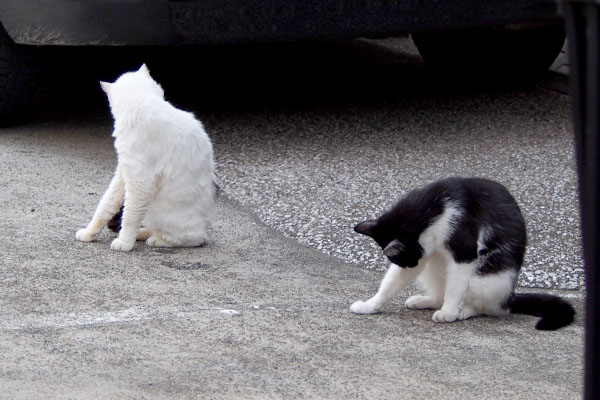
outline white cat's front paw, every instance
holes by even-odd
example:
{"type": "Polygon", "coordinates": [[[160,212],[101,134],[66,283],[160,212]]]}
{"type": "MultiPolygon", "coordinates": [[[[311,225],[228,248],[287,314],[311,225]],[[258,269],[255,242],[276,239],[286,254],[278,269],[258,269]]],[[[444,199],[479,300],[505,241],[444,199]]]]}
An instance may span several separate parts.
{"type": "Polygon", "coordinates": [[[126,242],[120,239],[121,238],[117,238],[112,241],[111,245],[111,249],[118,251],[125,251],[123,252],[131,251],[134,246],[135,242],[126,242]]]}
{"type": "Polygon", "coordinates": [[[456,321],[458,316],[458,312],[454,312],[442,309],[440,309],[434,313],[432,319],[436,322],[443,323],[447,323],[456,321]]]}
{"type": "Polygon", "coordinates": [[[78,230],[75,235],[77,240],[85,242],[89,242],[94,241],[97,237],[99,233],[100,232],[94,232],[86,228],[81,228],[83,229],[78,230]]]}
{"type": "Polygon", "coordinates": [[[356,314],[372,314],[376,313],[380,311],[378,307],[375,306],[371,303],[363,301],[357,301],[351,305],[350,310],[352,312],[356,314]]]}

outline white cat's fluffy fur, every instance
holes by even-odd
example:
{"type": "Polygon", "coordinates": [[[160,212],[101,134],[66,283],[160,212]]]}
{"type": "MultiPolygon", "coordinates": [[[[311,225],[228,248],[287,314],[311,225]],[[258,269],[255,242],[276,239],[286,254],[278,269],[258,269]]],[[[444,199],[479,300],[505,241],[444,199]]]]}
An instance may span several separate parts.
{"type": "Polygon", "coordinates": [[[162,88],[151,77],[147,67],[143,65],[138,71],[125,73],[113,83],[101,82],[102,89],[106,92],[115,122],[114,127],[115,146],[118,157],[118,166],[109,187],[102,197],[90,223],[75,234],[78,240],[88,242],[95,239],[109,220],[124,206],[120,234],[110,245],[113,250],[130,251],[137,240],[146,240],[146,245],[161,247],[189,247],[203,245],[208,240],[208,229],[212,223],[215,212],[216,182],[212,144],[201,123],[191,113],[179,110],[165,100],[162,88]]]}

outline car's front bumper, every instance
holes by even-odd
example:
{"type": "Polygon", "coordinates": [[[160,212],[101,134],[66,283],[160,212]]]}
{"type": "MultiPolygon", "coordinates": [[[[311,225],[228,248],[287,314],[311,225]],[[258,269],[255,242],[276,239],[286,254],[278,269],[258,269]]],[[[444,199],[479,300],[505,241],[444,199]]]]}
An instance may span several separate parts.
{"type": "Polygon", "coordinates": [[[549,20],[557,18],[556,3],[551,0],[330,0],[317,1],[297,0],[35,0],[2,0],[0,4],[0,22],[13,41],[20,44],[39,45],[165,45],[180,44],[291,41],[319,38],[334,38],[368,36],[380,37],[433,30],[549,20]]]}

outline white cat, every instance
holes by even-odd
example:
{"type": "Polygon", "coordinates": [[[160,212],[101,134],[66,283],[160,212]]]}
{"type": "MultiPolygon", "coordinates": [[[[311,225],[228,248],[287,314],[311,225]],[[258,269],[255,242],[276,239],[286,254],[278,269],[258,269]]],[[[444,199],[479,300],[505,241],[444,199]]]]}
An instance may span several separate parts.
{"type": "Polygon", "coordinates": [[[124,205],[120,235],[112,241],[111,248],[120,251],[131,251],[136,240],[146,240],[147,246],[166,247],[190,247],[203,245],[208,239],[208,229],[212,223],[216,206],[216,180],[212,145],[201,123],[191,113],[179,110],[164,99],[164,93],[160,85],[151,78],[148,68],[144,63],[138,71],[125,73],[113,83],[100,82],[102,88],[107,95],[115,122],[113,135],[118,161],[116,172],[107,190],[102,197],[92,219],[87,226],[76,233],[77,240],[88,242],[95,240],[105,225],[124,205]]]}

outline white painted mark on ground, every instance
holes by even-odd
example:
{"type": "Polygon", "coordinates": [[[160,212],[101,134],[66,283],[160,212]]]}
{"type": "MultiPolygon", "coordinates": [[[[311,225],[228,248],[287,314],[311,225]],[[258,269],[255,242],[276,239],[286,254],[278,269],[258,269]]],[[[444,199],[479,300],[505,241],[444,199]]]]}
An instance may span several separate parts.
{"type": "Polygon", "coordinates": [[[219,310],[220,313],[230,315],[238,315],[241,313],[235,310],[223,309],[224,310],[219,310]]]}
{"type": "Polygon", "coordinates": [[[146,310],[134,307],[122,310],[115,311],[83,313],[64,313],[44,315],[21,315],[17,316],[11,315],[0,315],[0,329],[5,330],[50,329],[60,329],[74,327],[79,327],[125,323],[135,323],[152,320],[177,319],[192,319],[206,313],[218,313],[228,315],[240,315],[241,313],[235,310],[220,308],[201,308],[189,310],[166,309],[158,310],[146,310]]]}

